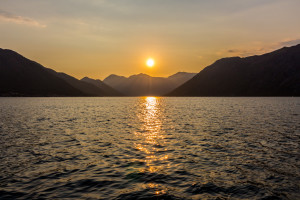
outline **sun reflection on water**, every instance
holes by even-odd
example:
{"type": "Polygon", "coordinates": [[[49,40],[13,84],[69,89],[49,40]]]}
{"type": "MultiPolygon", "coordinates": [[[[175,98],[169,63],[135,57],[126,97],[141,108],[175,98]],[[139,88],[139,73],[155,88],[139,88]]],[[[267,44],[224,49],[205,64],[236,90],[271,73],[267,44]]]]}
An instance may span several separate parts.
{"type": "MultiPolygon", "coordinates": [[[[137,170],[142,173],[163,173],[164,169],[168,167],[168,163],[169,155],[167,155],[167,148],[165,143],[165,139],[164,132],[162,129],[162,121],[164,117],[162,110],[161,99],[158,97],[142,97],[140,103],[139,111],[137,115],[139,120],[141,123],[141,127],[139,131],[135,132],[135,135],[138,139],[135,144],[135,148],[143,153],[143,160],[141,160],[147,164],[137,170]]],[[[157,184],[152,183],[148,183],[144,185],[146,188],[155,189],[155,194],[161,194],[165,193],[165,190],[157,184]]]]}
{"type": "Polygon", "coordinates": [[[138,117],[142,124],[140,131],[134,133],[139,139],[140,142],[135,144],[135,148],[145,153],[145,155],[147,166],[151,166],[154,162],[152,161],[163,160],[169,157],[166,155],[162,155],[158,156],[157,153],[159,151],[166,150],[164,147],[164,135],[161,129],[162,125],[161,118],[163,118],[158,97],[143,97],[140,106],[140,112],[138,113],[138,117]]]}

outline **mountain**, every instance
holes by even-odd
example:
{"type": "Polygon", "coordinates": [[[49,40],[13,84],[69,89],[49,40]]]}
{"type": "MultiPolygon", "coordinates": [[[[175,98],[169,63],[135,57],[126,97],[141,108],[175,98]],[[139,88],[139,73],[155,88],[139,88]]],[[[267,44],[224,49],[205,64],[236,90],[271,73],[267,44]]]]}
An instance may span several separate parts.
{"type": "Polygon", "coordinates": [[[129,96],[147,96],[151,95],[156,96],[160,96],[172,91],[174,89],[185,82],[193,77],[197,73],[178,72],[178,73],[166,78],[160,77],[152,77],[146,74],[142,74],[133,75],[127,78],[123,76],[119,76],[113,74],[104,79],[103,82],[108,85],[122,93],[129,96]]]}
{"type": "Polygon", "coordinates": [[[186,82],[194,77],[197,73],[193,73],[181,72],[177,72],[177,73],[168,77],[168,80],[172,82],[173,86],[174,87],[176,88],[186,82]]]}
{"type": "Polygon", "coordinates": [[[52,69],[46,68],[39,64],[26,58],[15,52],[11,50],[0,49],[0,96],[115,96],[113,91],[111,92],[102,90],[102,89],[91,84],[81,81],[73,77],[63,73],[58,73],[52,69]]]}
{"type": "Polygon", "coordinates": [[[292,47],[287,47],[262,55],[242,58],[238,57],[224,58],[217,61],[204,69],[194,77],[168,94],[168,96],[300,96],[300,44],[292,47]]]}
{"type": "Polygon", "coordinates": [[[116,90],[106,84],[100,80],[98,79],[93,79],[86,77],[85,77],[80,80],[83,82],[85,82],[93,85],[99,88],[103,91],[112,96],[123,96],[123,94],[122,94],[116,90]]]}

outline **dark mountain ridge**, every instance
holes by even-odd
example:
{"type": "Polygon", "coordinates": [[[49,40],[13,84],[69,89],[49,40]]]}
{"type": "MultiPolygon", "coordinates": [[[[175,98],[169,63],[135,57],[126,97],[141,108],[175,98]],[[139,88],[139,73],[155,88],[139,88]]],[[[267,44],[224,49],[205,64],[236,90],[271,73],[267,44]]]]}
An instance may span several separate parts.
{"type": "Polygon", "coordinates": [[[81,82],[83,82],[94,85],[95,86],[102,89],[105,92],[113,96],[123,96],[123,94],[122,94],[116,90],[106,84],[102,81],[98,79],[93,79],[86,77],[85,77],[81,79],[81,82]]]}
{"type": "Polygon", "coordinates": [[[265,54],[258,56],[253,56],[242,58],[239,57],[223,58],[217,61],[204,69],[194,77],[168,94],[167,96],[300,96],[300,44],[292,47],[287,47],[265,54]]]}
{"type": "Polygon", "coordinates": [[[116,91],[105,91],[101,88],[85,82],[79,80],[73,77],[63,73],[59,73],[51,69],[46,68],[39,64],[26,58],[19,54],[11,50],[1,49],[0,47],[0,96],[116,96],[116,91]]]}
{"type": "Polygon", "coordinates": [[[193,73],[179,72],[166,78],[160,77],[154,77],[144,74],[133,75],[127,78],[122,76],[111,75],[103,81],[91,79],[87,77],[80,80],[64,73],[59,73],[28,59],[13,51],[9,50],[0,49],[0,96],[122,96],[122,94],[129,96],[163,95],[167,93],[170,96],[300,96],[300,44],[292,47],[285,47],[270,53],[242,58],[238,57],[222,58],[204,69],[196,75],[193,73]]]}

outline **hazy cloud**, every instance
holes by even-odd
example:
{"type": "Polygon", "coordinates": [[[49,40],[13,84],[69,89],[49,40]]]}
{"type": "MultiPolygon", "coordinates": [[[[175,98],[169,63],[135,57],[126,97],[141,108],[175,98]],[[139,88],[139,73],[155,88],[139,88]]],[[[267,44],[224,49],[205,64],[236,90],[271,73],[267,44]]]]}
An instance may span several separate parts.
{"type": "Polygon", "coordinates": [[[284,41],[280,43],[280,46],[293,46],[299,44],[300,44],[300,39],[293,39],[295,40],[290,40],[284,41]]]}
{"type": "Polygon", "coordinates": [[[239,51],[235,49],[231,49],[226,52],[230,53],[234,53],[239,52],[239,51]]]}
{"type": "Polygon", "coordinates": [[[41,27],[43,28],[47,26],[43,24],[42,24],[35,20],[30,18],[19,16],[13,14],[2,10],[0,10],[0,21],[4,21],[18,24],[22,24],[30,26],[41,27]]]}
{"type": "Polygon", "coordinates": [[[277,42],[266,44],[256,44],[258,45],[253,44],[247,47],[243,47],[234,49],[230,49],[219,52],[220,55],[224,55],[235,56],[245,57],[255,55],[259,55],[279,49],[283,47],[288,46],[286,47],[293,46],[299,44],[300,44],[300,39],[286,39],[284,40],[279,41],[281,42],[277,42]]]}
{"type": "Polygon", "coordinates": [[[255,55],[259,55],[272,51],[276,49],[277,48],[272,45],[267,45],[264,47],[256,46],[252,46],[241,48],[225,50],[220,52],[220,55],[229,56],[233,56],[246,57],[255,55]]]}

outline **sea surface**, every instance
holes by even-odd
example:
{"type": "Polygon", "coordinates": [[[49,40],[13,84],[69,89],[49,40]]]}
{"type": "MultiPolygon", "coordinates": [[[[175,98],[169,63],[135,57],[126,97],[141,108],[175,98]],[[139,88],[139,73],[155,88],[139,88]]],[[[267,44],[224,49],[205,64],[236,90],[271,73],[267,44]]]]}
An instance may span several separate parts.
{"type": "Polygon", "coordinates": [[[281,199],[300,200],[300,98],[180,98],[134,97],[132,98],[0,98],[0,199],[121,199],[200,199],[223,200],[227,199],[276,200],[281,199]]]}

